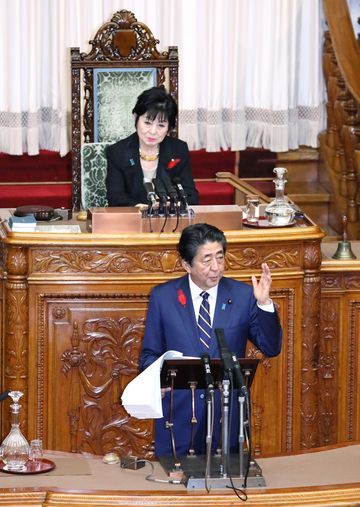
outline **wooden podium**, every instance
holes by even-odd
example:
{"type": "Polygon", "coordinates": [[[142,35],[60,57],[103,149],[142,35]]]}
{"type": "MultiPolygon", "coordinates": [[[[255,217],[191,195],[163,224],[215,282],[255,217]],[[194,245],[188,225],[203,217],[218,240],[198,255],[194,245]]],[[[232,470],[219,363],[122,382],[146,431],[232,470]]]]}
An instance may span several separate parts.
{"type": "MultiPolygon", "coordinates": [[[[1,252],[2,343],[3,347],[1,367],[2,391],[9,388],[22,391],[21,428],[28,439],[42,438],[44,448],[62,451],[88,452],[100,455],[110,451],[149,458],[154,456],[152,421],[132,419],[118,402],[124,388],[138,373],[138,363],[150,291],[155,285],[184,274],[177,250],[180,232],[151,233],[144,231],[127,231],[116,233],[91,233],[86,230],[86,222],[73,221],[82,228],[82,234],[12,233],[3,220],[0,224],[1,252]]],[[[250,284],[252,274],[259,275],[262,261],[271,267],[273,280],[271,296],[278,308],[284,334],[283,348],[278,358],[266,359],[250,344],[246,356],[260,360],[252,393],[253,415],[253,443],[255,456],[294,451],[311,447],[319,430],[315,414],[318,401],[317,372],[313,367],[319,340],[321,239],[324,235],[320,228],[307,220],[297,222],[294,226],[276,229],[256,229],[236,226],[225,210],[210,211],[208,207],[199,207],[196,216],[202,220],[219,225],[225,232],[227,240],[225,275],[250,284]],[[267,424],[272,420],[279,422],[276,426],[267,424]]],[[[2,403],[1,433],[3,439],[9,430],[8,401],[2,403]]]]}

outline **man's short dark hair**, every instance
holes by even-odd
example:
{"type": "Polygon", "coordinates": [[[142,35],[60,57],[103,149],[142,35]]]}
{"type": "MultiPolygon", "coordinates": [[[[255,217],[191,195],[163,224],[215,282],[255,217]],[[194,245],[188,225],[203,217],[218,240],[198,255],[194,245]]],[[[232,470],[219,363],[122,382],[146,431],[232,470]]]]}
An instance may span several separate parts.
{"type": "Polygon", "coordinates": [[[222,246],[225,255],[227,243],[223,232],[215,226],[204,223],[199,223],[197,224],[191,225],[183,229],[178,245],[178,250],[181,257],[184,260],[191,266],[192,262],[198,251],[199,247],[208,242],[219,242],[222,246]]]}
{"type": "Polygon", "coordinates": [[[135,122],[135,126],[137,126],[139,116],[141,116],[146,113],[148,118],[152,121],[159,115],[159,121],[167,120],[169,124],[169,130],[173,129],[176,123],[176,119],[178,112],[178,108],[176,103],[172,96],[168,93],[162,85],[158,87],[153,87],[143,92],[138,96],[137,101],[132,111],[136,115],[135,122]]]}

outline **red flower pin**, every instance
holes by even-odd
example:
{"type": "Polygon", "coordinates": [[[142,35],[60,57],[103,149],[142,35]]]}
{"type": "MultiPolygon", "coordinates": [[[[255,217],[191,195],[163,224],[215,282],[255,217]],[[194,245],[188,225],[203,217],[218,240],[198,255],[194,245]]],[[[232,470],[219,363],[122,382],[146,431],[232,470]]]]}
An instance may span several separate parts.
{"type": "Polygon", "coordinates": [[[182,290],[180,288],[178,291],[178,300],[180,303],[181,304],[185,307],[186,303],[186,297],[182,290]]]}
{"type": "Polygon", "coordinates": [[[169,163],[168,164],[167,168],[170,170],[174,168],[175,166],[181,162],[181,159],[171,159],[169,163]]]}

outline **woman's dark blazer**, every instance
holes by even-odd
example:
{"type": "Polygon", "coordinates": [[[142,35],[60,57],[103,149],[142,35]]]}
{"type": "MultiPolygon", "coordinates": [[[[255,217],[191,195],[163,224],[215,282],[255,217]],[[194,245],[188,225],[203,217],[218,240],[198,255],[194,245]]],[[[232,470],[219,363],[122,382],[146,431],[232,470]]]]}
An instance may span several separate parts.
{"type": "MultiPolygon", "coordinates": [[[[137,204],[147,202],[147,195],[143,183],[143,172],[140,164],[139,149],[139,139],[136,132],[130,136],[108,147],[106,151],[107,163],[107,174],[106,178],[107,198],[109,206],[133,206],[137,204]]],[[[178,177],[187,195],[188,204],[199,204],[199,197],[193,180],[188,147],[186,142],[167,135],[160,145],[159,159],[157,171],[157,177],[161,177],[162,174],[167,173],[170,178],[178,177]]]]}

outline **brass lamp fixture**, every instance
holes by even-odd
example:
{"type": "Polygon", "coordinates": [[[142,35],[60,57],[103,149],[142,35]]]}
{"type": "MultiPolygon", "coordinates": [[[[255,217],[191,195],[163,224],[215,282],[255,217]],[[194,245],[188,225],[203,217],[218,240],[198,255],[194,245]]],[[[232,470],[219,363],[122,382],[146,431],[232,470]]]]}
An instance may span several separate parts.
{"type": "Polygon", "coordinates": [[[347,216],[344,214],[342,217],[342,239],[339,243],[336,251],[332,258],[338,260],[348,260],[357,259],[351,248],[351,245],[347,238],[348,238],[347,233],[347,216]]]}

